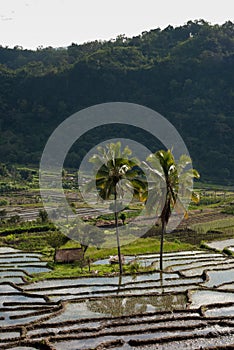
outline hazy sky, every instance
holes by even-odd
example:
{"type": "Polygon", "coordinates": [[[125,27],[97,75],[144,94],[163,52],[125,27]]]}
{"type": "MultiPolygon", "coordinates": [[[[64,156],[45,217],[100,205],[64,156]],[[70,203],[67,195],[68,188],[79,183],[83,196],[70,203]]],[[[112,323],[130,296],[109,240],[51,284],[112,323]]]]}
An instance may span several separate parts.
{"type": "Polygon", "coordinates": [[[233,21],[234,17],[234,0],[160,0],[86,0],[0,0],[0,45],[12,47],[18,45],[28,48],[35,48],[41,45],[45,47],[50,46],[56,47],[67,46],[73,42],[80,43],[97,39],[110,39],[115,37],[120,34],[125,34],[130,37],[139,34],[143,31],[153,29],[158,27],[164,28],[168,25],[182,25],[189,20],[200,19],[204,19],[212,23],[223,23],[229,20],[233,21]]]}

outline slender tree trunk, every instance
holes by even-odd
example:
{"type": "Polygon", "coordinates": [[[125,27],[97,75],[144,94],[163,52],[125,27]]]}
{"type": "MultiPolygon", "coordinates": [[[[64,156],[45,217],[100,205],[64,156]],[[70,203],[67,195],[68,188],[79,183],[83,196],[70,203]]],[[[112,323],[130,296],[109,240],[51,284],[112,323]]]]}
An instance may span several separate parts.
{"type": "Polygon", "coordinates": [[[118,287],[117,296],[121,290],[122,280],[122,276],[120,273],[119,278],[118,287]]]}
{"type": "Polygon", "coordinates": [[[166,228],[166,225],[164,220],[162,220],[162,226],[161,235],[160,250],[160,271],[164,270],[163,269],[163,250],[164,236],[166,228]]]}
{"type": "Polygon", "coordinates": [[[160,281],[161,293],[164,293],[164,289],[163,278],[163,271],[160,271],[160,281]]]}
{"type": "Polygon", "coordinates": [[[115,192],[115,224],[116,232],[117,246],[118,252],[119,268],[120,274],[124,273],[123,272],[122,262],[121,255],[120,244],[119,235],[118,224],[118,220],[117,203],[117,195],[115,192]]]}

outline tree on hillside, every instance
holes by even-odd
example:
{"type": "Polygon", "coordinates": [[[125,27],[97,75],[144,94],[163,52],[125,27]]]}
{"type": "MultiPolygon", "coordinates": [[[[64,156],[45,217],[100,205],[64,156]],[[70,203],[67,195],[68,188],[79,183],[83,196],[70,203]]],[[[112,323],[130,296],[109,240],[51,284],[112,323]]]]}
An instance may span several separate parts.
{"type": "MultiPolygon", "coordinates": [[[[185,154],[181,156],[177,163],[171,150],[160,150],[148,157],[146,165],[149,170],[158,178],[160,184],[161,190],[160,196],[162,201],[162,209],[160,217],[161,225],[160,259],[160,270],[163,271],[163,246],[167,225],[174,209],[179,212],[183,211],[184,215],[187,215],[184,205],[184,198],[191,198],[195,202],[199,202],[199,197],[196,193],[191,191],[191,189],[193,178],[200,178],[199,174],[196,170],[191,168],[187,170],[186,168],[191,164],[191,158],[185,154]]],[[[153,189],[158,194],[158,182],[153,189]]]]}

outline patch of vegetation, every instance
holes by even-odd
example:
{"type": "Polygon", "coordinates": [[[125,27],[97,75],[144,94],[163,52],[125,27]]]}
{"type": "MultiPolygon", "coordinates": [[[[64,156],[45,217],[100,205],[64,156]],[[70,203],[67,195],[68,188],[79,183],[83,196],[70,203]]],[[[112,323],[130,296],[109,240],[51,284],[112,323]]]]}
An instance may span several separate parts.
{"type": "Polygon", "coordinates": [[[234,215],[234,202],[233,204],[226,206],[225,207],[225,208],[221,210],[221,214],[222,213],[230,215],[234,215]]]}
{"type": "MultiPolygon", "coordinates": [[[[160,242],[158,238],[149,237],[147,238],[139,238],[130,244],[122,245],[121,252],[125,255],[134,255],[152,253],[158,253],[160,250],[160,242]]],[[[108,248],[102,249],[90,246],[87,250],[86,257],[90,257],[93,260],[97,260],[107,258],[111,255],[116,255],[117,249],[115,248],[108,248]]],[[[193,249],[195,247],[191,244],[187,243],[183,242],[183,243],[177,240],[165,241],[165,245],[164,252],[171,252],[187,250],[193,249]]],[[[80,247],[80,243],[75,241],[70,240],[64,245],[60,248],[76,248],[80,247]]]]}
{"type": "MultiPolygon", "coordinates": [[[[133,210],[134,209],[129,210],[126,212],[121,212],[119,216],[119,219],[126,221],[126,219],[134,218],[138,216],[139,216],[140,213],[142,209],[138,209],[140,208],[133,210]]],[[[109,221],[113,221],[114,219],[114,213],[109,213],[111,214],[105,214],[98,216],[96,220],[98,221],[101,220],[108,222],[109,221]]]]}
{"type": "MultiPolygon", "coordinates": [[[[96,274],[101,275],[116,273],[119,271],[118,265],[93,265],[91,263],[100,259],[109,258],[110,255],[117,255],[117,248],[102,249],[98,249],[95,247],[89,247],[85,255],[85,264],[82,262],[78,262],[70,264],[64,263],[53,263],[50,255],[50,261],[49,266],[52,270],[51,272],[38,274],[34,275],[33,281],[52,278],[69,278],[81,276],[87,276],[91,275],[95,272],[96,274]],[[90,261],[90,268],[89,270],[88,261],[90,261]]],[[[138,239],[130,245],[122,246],[121,249],[122,254],[134,256],[140,254],[155,253],[159,253],[160,249],[160,240],[153,238],[142,238],[138,239]]],[[[178,242],[171,242],[165,241],[164,246],[164,252],[173,252],[194,249],[195,247],[190,244],[178,242]]],[[[152,270],[151,268],[140,267],[137,262],[132,265],[124,265],[124,273],[131,273],[148,272],[152,270]]],[[[81,247],[79,243],[70,240],[60,248],[74,248],[81,247]]]]}
{"type": "MultiPolygon", "coordinates": [[[[49,279],[72,278],[76,278],[80,276],[85,277],[96,275],[101,276],[110,275],[119,273],[119,268],[117,264],[111,265],[112,264],[102,265],[91,265],[89,269],[87,262],[85,266],[78,263],[69,264],[55,263],[50,263],[49,266],[52,270],[51,272],[36,274],[34,274],[33,278],[26,278],[31,282],[35,282],[41,280],[49,279]]],[[[150,267],[142,267],[130,264],[125,264],[127,265],[123,265],[123,270],[124,274],[146,273],[154,271],[154,268],[150,267]]]]}
{"type": "Polygon", "coordinates": [[[49,223],[42,225],[44,224],[35,224],[27,223],[23,223],[19,226],[1,227],[0,228],[0,237],[3,237],[12,234],[16,235],[17,234],[40,232],[51,231],[55,230],[55,228],[53,224],[49,223]]]}
{"type": "Polygon", "coordinates": [[[210,247],[205,241],[201,241],[200,248],[203,249],[209,250],[215,252],[221,252],[215,248],[210,247]]]}
{"type": "Polygon", "coordinates": [[[231,188],[227,186],[221,186],[217,187],[217,185],[210,185],[210,188],[208,185],[204,184],[200,184],[196,182],[195,184],[196,188],[196,192],[198,192],[200,197],[200,199],[199,203],[193,204],[195,203],[190,203],[189,208],[191,210],[195,209],[214,208],[221,208],[224,206],[228,207],[232,205],[232,202],[234,202],[234,197],[233,188],[231,188]]]}
{"type": "Polygon", "coordinates": [[[191,228],[197,232],[202,233],[206,233],[209,231],[213,232],[214,231],[220,231],[233,232],[234,228],[234,217],[230,218],[217,220],[215,220],[208,222],[200,223],[192,225],[191,228]]]}
{"type": "Polygon", "coordinates": [[[43,231],[42,227],[40,231],[25,231],[19,234],[15,233],[11,233],[0,238],[0,246],[8,246],[25,251],[34,252],[41,252],[44,256],[44,260],[53,261],[54,249],[59,247],[64,244],[68,241],[68,237],[65,236],[59,232],[55,230],[54,231],[50,230],[43,231]]]}
{"type": "Polygon", "coordinates": [[[226,247],[226,248],[223,249],[223,253],[229,256],[234,256],[234,254],[231,250],[226,247]]]}

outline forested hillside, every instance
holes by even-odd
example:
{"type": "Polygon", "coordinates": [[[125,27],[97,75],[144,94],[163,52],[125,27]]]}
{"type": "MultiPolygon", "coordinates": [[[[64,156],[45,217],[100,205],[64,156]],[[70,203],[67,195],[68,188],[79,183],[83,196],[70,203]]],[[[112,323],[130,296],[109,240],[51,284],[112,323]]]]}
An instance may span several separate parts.
{"type": "MultiPolygon", "coordinates": [[[[38,165],[43,149],[48,137],[59,123],[76,111],[98,103],[118,101],[142,104],[156,110],[172,122],[184,139],[193,158],[194,166],[201,173],[203,180],[229,184],[233,184],[234,159],[234,24],[230,22],[212,26],[201,20],[175,28],[170,26],[164,30],[155,29],[132,38],[128,38],[123,35],[109,41],[94,41],[82,45],[74,44],[66,48],[38,48],[35,52],[18,47],[11,49],[0,47],[0,161],[8,163],[33,164],[38,165]]],[[[72,150],[66,162],[70,166],[77,167],[81,159],[91,146],[90,139],[84,136],[72,150]]],[[[117,126],[113,129],[101,128],[92,132],[92,140],[94,144],[107,137],[125,136],[126,131],[117,126]]],[[[154,141],[147,137],[147,143],[138,129],[134,134],[138,140],[150,147],[154,141]]]]}

